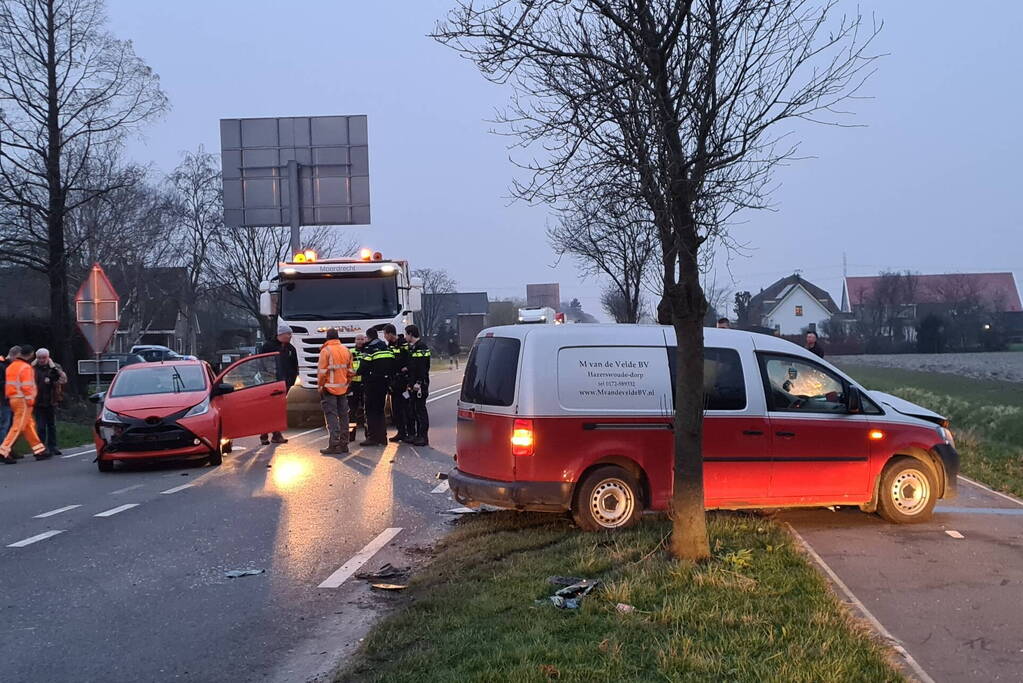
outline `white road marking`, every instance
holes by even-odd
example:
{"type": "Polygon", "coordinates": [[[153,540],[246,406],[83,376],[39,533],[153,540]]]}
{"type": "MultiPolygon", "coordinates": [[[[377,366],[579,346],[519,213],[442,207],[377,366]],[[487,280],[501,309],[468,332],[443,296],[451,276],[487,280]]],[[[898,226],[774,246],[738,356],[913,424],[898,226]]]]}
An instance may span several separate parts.
{"type": "Polygon", "coordinates": [[[477,509],[466,507],[457,507],[446,511],[450,514],[467,514],[476,513],[480,511],[477,509]]]}
{"type": "Polygon", "coordinates": [[[125,504],[100,513],[93,516],[98,517],[109,517],[115,515],[119,513],[138,506],[140,504],[125,504]]]}
{"type": "Polygon", "coordinates": [[[144,484],[137,484],[132,486],[127,487],[111,492],[111,495],[118,495],[130,491],[135,490],[144,486],[144,484]]]}
{"type": "Polygon", "coordinates": [[[447,393],[439,395],[434,396],[430,396],[426,401],[427,404],[458,394],[461,390],[456,388],[456,389],[447,393]]]}
{"type": "Polygon", "coordinates": [[[376,553],[401,532],[403,528],[388,528],[382,532],[355,555],[319,585],[319,588],[337,588],[349,578],[376,553]]]}
{"type": "Polygon", "coordinates": [[[297,439],[320,430],[324,429],[324,427],[317,427],[288,437],[290,441],[290,439],[297,439]]]}
{"type": "Polygon", "coordinates": [[[93,453],[97,452],[95,448],[84,450],[75,453],[67,454],[60,456],[63,459],[67,459],[76,457],[87,454],[93,453]]]}
{"type": "Polygon", "coordinates": [[[64,532],[66,530],[52,530],[16,542],[8,545],[9,548],[15,548],[24,547],[52,537],[64,532]]]}
{"type": "Polygon", "coordinates": [[[844,594],[849,602],[853,604],[871,624],[878,634],[890,642],[894,650],[900,655],[922,683],[936,683],[905,648],[881,623],[851,591],[848,587],[791,524],[787,523],[785,525],[818,566],[824,571],[831,580],[844,594]]]}
{"type": "Polygon", "coordinates": [[[433,489],[430,493],[438,494],[445,493],[449,490],[450,486],[448,481],[444,480],[433,489]]]}
{"type": "Polygon", "coordinates": [[[945,533],[949,536],[956,539],[961,539],[965,538],[964,535],[956,530],[946,530],[945,533]]]}
{"type": "Polygon", "coordinates": [[[195,482],[191,482],[185,484],[162,491],[161,494],[166,495],[175,493],[193,487],[197,484],[195,482]]]}
{"type": "Polygon", "coordinates": [[[82,506],[79,504],[72,504],[74,505],[69,505],[37,515],[32,518],[38,519],[47,518],[70,510],[75,509],[82,506]]]}
{"type": "Polygon", "coordinates": [[[958,475],[958,478],[970,484],[980,488],[988,492],[1011,502],[1017,505],[1023,506],[1023,500],[1010,495],[995,490],[983,484],[962,475],[958,475]]]}

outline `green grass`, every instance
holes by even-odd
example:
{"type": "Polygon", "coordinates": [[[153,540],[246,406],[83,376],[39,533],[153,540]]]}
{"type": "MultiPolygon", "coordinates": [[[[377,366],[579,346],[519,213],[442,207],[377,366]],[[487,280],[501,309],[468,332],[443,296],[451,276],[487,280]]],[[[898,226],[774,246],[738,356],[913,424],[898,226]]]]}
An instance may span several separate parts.
{"type": "Polygon", "coordinates": [[[961,472],[999,490],[1023,496],[1023,384],[1003,381],[966,378],[948,374],[858,366],[843,366],[847,372],[867,387],[890,393],[931,409],[949,418],[961,458],[961,472]]]}
{"type": "Polygon", "coordinates": [[[670,525],[661,518],[647,518],[636,528],[611,534],[583,534],[562,517],[504,512],[466,518],[442,543],[434,561],[414,578],[401,607],[374,629],[352,666],[338,673],[335,681],[609,681],[638,680],[821,681],[902,680],[886,659],[887,651],[846,614],[823,580],[794,547],[789,535],[776,523],[755,516],[720,513],[709,515],[714,559],[706,564],[676,563],[666,558],[663,546],[670,525]],[[559,610],[549,604],[534,604],[557,590],[545,581],[550,574],[600,578],[605,588],[585,598],[580,610],[559,610]],[[618,613],[616,603],[633,604],[635,613],[618,613]]]}

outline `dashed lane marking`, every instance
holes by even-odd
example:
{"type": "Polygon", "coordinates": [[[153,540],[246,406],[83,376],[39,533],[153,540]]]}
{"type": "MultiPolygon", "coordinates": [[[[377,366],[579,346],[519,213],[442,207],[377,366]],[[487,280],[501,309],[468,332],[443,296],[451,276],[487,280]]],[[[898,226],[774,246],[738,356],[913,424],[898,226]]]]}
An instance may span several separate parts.
{"type": "Polygon", "coordinates": [[[93,516],[98,517],[109,517],[115,515],[119,513],[138,506],[140,504],[125,504],[100,513],[93,516]]]}
{"type": "Polygon", "coordinates": [[[18,548],[27,546],[63,533],[66,530],[51,530],[10,544],[6,547],[13,548],[18,548]]]}
{"type": "Polygon", "coordinates": [[[144,484],[138,484],[130,486],[111,492],[111,495],[118,495],[124,493],[144,487],[144,484]]]}
{"type": "Polygon", "coordinates": [[[38,519],[46,518],[81,507],[79,503],[58,508],[32,517],[38,519]]]}
{"type": "Polygon", "coordinates": [[[161,494],[164,495],[173,494],[180,491],[196,486],[196,482],[191,482],[186,484],[185,484],[162,491],[161,494]]]}
{"type": "Polygon", "coordinates": [[[951,537],[957,539],[963,539],[965,538],[963,534],[956,530],[950,530],[945,531],[946,534],[951,537]]]}
{"type": "Polygon", "coordinates": [[[911,669],[922,683],[936,683],[905,648],[850,590],[834,571],[791,524],[785,523],[789,530],[802,547],[826,574],[837,588],[845,595],[847,599],[871,624],[877,633],[890,642],[893,648],[911,669]]]}
{"type": "Polygon", "coordinates": [[[319,588],[336,588],[340,586],[374,555],[402,531],[402,528],[387,528],[355,555],[319,585],[319,588]]]}
{"type": "Polygon", "coordinates": [[[445,493],[449,490],[450,486],[448,481],[444,480],[433,489],[430,493],[436,494],[440,494],[445,493]]]}

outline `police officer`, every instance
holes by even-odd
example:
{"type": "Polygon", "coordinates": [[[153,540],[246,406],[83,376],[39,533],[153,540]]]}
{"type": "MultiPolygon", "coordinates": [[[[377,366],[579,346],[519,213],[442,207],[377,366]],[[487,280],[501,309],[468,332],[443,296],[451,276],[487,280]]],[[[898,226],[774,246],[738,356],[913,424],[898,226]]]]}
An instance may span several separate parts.
{"type": "Polygon", "coordinates": [[[409,414],[409,430],[410,442],[417,446],[428,446],[429,417],[426,403],[428,396],[431,355],[430,349],[422,340],[419,328],[415,325],[410,325],[405,328],[405,338],[408,345],[409,364],[408,369],[408,380],[410,388],[409,414]]]}
{"type": "Polygon", "coordinates": [[[366,416],[366,439],[359,445],[366,446],[387,446],[387,439],[385,417],[385,402],[394,376],[394,353],[383,340],[379,339],[377,327],[372,327],[367,330],[368,341],[360,363],[360,373],[362,377],[364,409],[366,416]]]}
{"type": "Polygon", "coordinates": [[[411,437],[408,427],[409,417],[409,395],[408,367],[409,361],[408,346],[404,338],[398,336],[396,327],[392,324],[386,324],[383,328],[384,338],[394,354],[394,362],[395,372],[390,390],[392,415],[398,433],[388,441],[395,442],[409,441],[411,437]]]}
{"type": "Polygon", "coordinates": [[[352,350],[353,369],[356,373],[349,390],[349,404],[352,427],[350,433],[350,442],[355,442],[358,430],[361,426],[366,434],[363,384],[361,372],[361,366],[368,340],[366,334],[360,333],[355,336],[355,346],[352,350]]]}

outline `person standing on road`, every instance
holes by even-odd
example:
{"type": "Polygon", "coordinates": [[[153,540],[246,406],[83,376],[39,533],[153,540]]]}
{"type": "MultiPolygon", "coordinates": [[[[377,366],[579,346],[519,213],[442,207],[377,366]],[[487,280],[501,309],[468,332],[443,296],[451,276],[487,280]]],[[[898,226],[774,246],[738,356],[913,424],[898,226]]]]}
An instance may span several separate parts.
{"type": "Polygon", "coordinates": [[[360,333],[355,336],[355,346],[352,352],[354,376],[349,391],[350,423],[355,425],[351,429],[349,436],[349,442],[356,442],[358,430],[361,426],[366,434],[366,429],[363,378],[361,373],[363,360],[365,355],[365,348],[368,342],[368,337],[364,334],[360,333]]]}
{"type": "Polygon", "coordinates": [[[392,411],[392,415],[397,431],[396,435],[388,440],[391,442],[400,442],[410,440],[409,421],[409,414],[410,400],[408,372],[409,358],[409,349],[404,337],[398,335],[396,327],[392,324],[388,324],[383,327],[384,337],[395,356],[394,365],[395,371],[390,391],[392,411]]]}
{"type": "MultiPolygon", "coordinates": [[[[297,352],[291,341],[293,332],[289,325],[280,322],[277,329],[277,336],[272,340],[268,340],[260,346],[259,353],[277,353],[277,378],[285,381],[287,393],[295,383],[299,374],[297,352]]],[[[280,432],[274,432],[271,439],[266,433],[260,435],[260,444],[265,445],[272,443],[284,444],[288,441],[280,432]]]]}
{"type": "Polygon", "coordinates": [[[5,394],[8,398],[13,415],[12,425],[0,446],[0,462],[14,465],[17,461],[10,455],[13,444],[19,436],[24,435],[37,459],[41,460],[50,457],[36,432],[33,415],[36,394],[35,373],[30,364],[34,356],[34,349],[28,345],[21,345],[19,355],[5,370],[5,394]]]}
{"type": "Polygon", "coordinates": [[[818,337],[817,333],[813,331],[809,331],[806,336],[806,349],[815,354],[819,357],[823,358],[824,356],[823,350],[818,337]]]}
{"type": "Polygon", "coordinates": [[[62,455],[58,445],[56,422],[56,409],[63,399],[63,391],[68,379],[61,367],[52,360],[50,353],[46,348],[36,350],[35,359],[32,363],[37,393],[34,410],[34,417],[39,436],[50,455],[62,455]]]}
{"type": "Polygon", "coordinates": [[[429,446],[428,432],[429,428],[429,418],[426,404],[429,392],[431,353],[426,343],[422,341],[419,328],[415,325],[410,325],[405,328],[405,336],[409,352],[408,381],[410,386],[409,417],[409,437],[412,444],[418,446],[429,446]]]}
{"type": "MultiPolygon", "coordinates": [[[[0,442],[5,438],[11,426],[13,417],[8,399],[4,390],[0,394],[0,442]]],[[[11,348],[6,356],[0,357],[0,377],[5,377],[6,369],[20,354],[20,348],[16,346],[11,348]]]]}
{"type": "Polygon", "coordinates": [[[360,373],[362,377],[364,404],[366,416],[366,439],[359,445],[366,446],[387,446],[385,414],[386,397],[389,391],[394,373],[394,353],[383,340],[378,338],[378,331],[376,327],[372,327],[367,330],[368,343],[360,363],[360,373]]]}
{"type": "Polygon", "coordinates": [[[337,329],[329,329],[326,333],[326,340],[319,353],[318,370],[318,389],[329,438],[327,447],[319,451],[323,454],[332,455],[349,453],[348,438],[349,410],[347,396],[348,388],[354,375],[352,368],[352,357],[348,348],[340,343],[337,329]]]}

